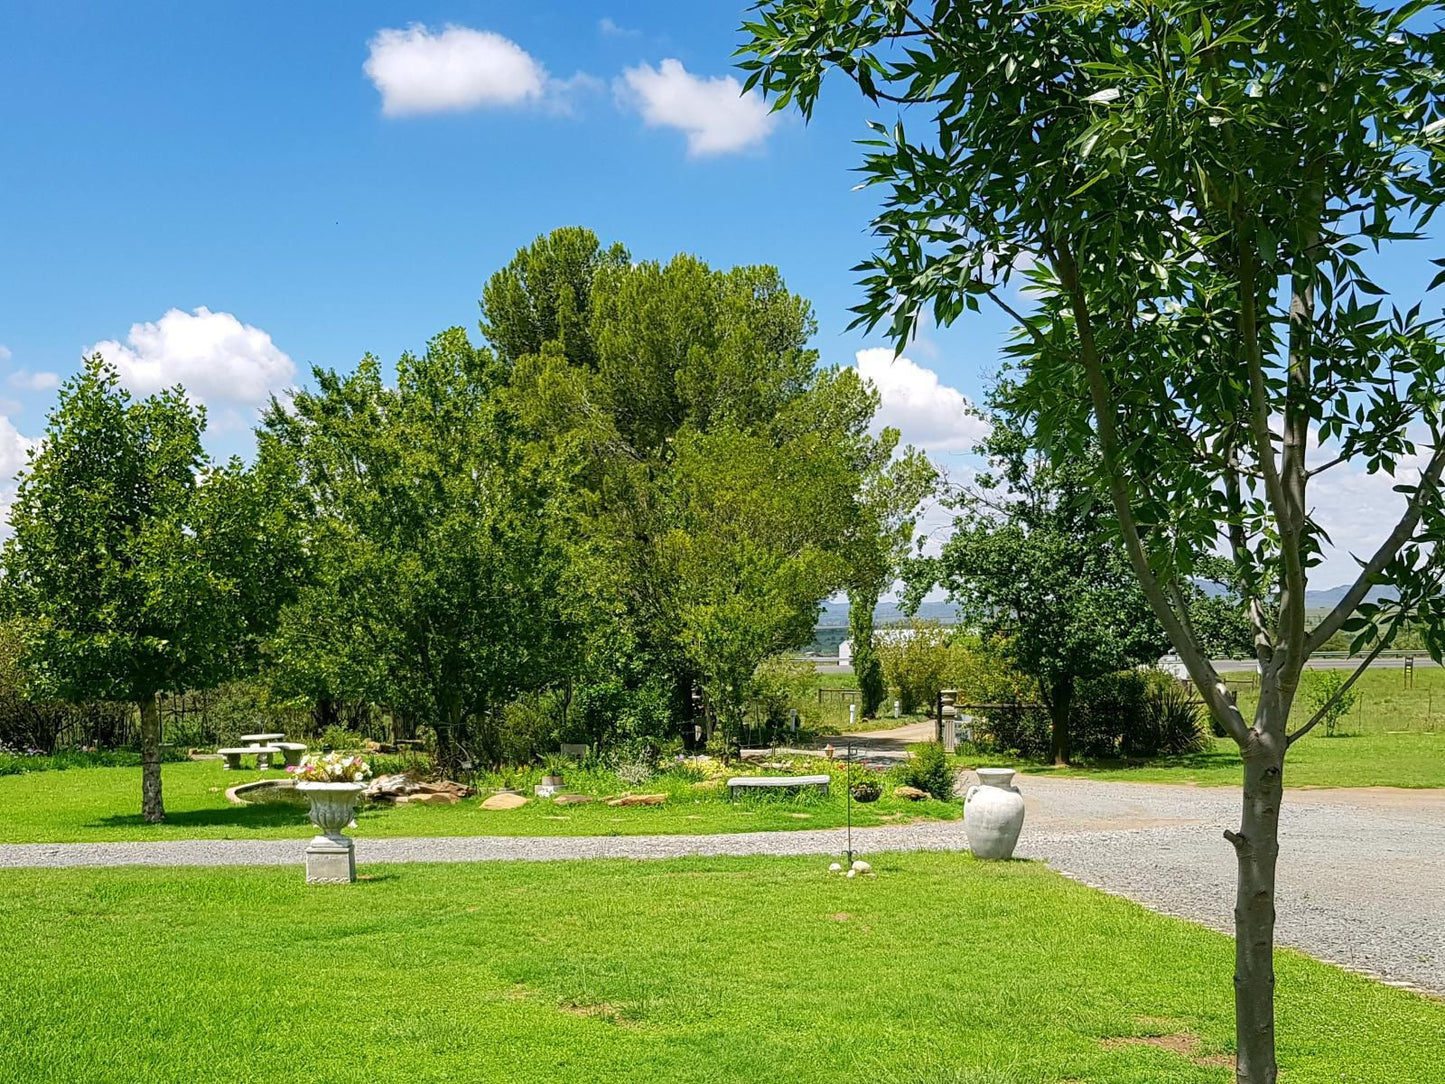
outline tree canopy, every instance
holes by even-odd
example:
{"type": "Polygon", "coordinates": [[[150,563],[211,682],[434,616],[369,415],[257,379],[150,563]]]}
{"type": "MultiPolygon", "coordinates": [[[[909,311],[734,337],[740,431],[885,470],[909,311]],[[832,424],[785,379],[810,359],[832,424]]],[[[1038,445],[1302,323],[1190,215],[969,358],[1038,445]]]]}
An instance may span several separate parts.
{"type": "Polygon", "coordinates": [[[252,668],[282,605],[292,597],[304,571],[295,506],[288,499],[288,477],[273,465],[247,469],[237,460],[216,466],[200,447],[205,415],[176,388],[136,402],[119,384],[115,371],[98,356],[88,359],[81,373],[63,386],[39,448],[24,473],[9,518],[14,533],[3,548],[5,606],[20,618],[26,641],[22,664],[37,695],[69,700],[124,700],[140,709],[143,765],[143,815],[152,822],[163,819],[157,693],[210,687],[252,668]]]}
{"type": "Polygon", "coordinates": [[[1445,38],[1434,3],[1194,1],[1169,5],[924,0],[765,0],[746,27],[748,83],[811,114],[826,73],[839,72],[873,102],[901,104],[897,122],[877,125],[862,160],[866,182],[883,190],[875,253],[863,263],[861,323],[887,327],[901,347],[925,310],[943,325],[984,304],[999,305],[1017,321],[1015,410],[1033,419],[1041,445],[1060,460],[1097,441],[1099,484],[1108,490],[1129,564],[1215,719],[1241,746],[1245,786],[1241,830],[1229,834],[1239,865],[1236,1000],[1241,1081],[1274,1082],[1272,954],[1277,823],[1285,751],[1323,716],[1286,730],[1305,659],[1343,627],[1374,653],[1417,613],[1437,659],[1445,638],[1445,604],[1439,591],[1445,518],[1439,483],[1445,464],[1439,407],[1445,363],[1438,323],[1414,297],[1389,305],[1373,253],[1422,237],[1445,194],[1445,86],[1439,78],[1445,38]],[[1358,578],[1328,615],[1311,626],[1304,593],[1330,535],[1308,501],[1310,481],[1348,464],[1397,478],[1404,510],[1364,554],[1358,578]],[[1244,593],[1261,671],[1261,693],[1253,719],[1243,717],[1200,647],[1189,617],[1186,586],[1216,550],[1227,552],[1244,593]],[[1375,585],[1389,587],[1389,603],[1366,600],[1375,585]],[[1008,288],[1021,275],[1030,287],[1022,298],[1008,288]]]}

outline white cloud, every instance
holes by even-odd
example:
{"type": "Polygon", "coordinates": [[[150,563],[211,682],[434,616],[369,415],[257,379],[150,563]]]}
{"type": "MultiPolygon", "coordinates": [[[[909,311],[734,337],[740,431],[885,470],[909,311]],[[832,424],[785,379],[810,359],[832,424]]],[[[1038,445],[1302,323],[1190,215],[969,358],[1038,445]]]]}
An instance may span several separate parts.
{"type": "Polygon", "coordinates": [[[900,430],[903,443],[915,445],[933,454],[970,452],[988,431],[988,423],[970,412],[971,401],[955,388],[941,383],[936,372],[918,365],[905,356],[896,357],[889,348],[869,348],[856,353],[856,368],[861,377],[874,385],[882,401],[874,422],[881,426],[893,426],[900,430]]]}
{"type": "MultiPolygon", "coordinates": [[[[27,391],[42,391],[57,388],[61,379],[57,373],[46,371],[32,371],[20,369],[11,373],[8,379],[9,385],[27,391]]],[[[0,360],[6,360],[3,356],[0,360]]]]}
{"type": "Polygon", "coordinates": [[[190,313],[171,308],[158,322],[133,324],[124,344],[114,340],[99,341],[85,353],[99,353],[117,369],[123,383],[135,393],[146,395],[180,383],[196,401],[254,405],[264,403],[271,393],[281,391],[294,380],[296,368],[290,357],[274,345],[268,332],[240,322],[234,315],[201,307],[190,313]]]}
{"type": "Polygon", "coordinates": [[[705,78],[688,73],[679,60],[668,58],[655,69],[646,64],[626,69],[615,85],[620,102],[638,110],[647,125],[676,128],[687,135],[689,155],[702,156],[740,151],[763,142],[773,128],[777,119],[760,96],[752,91],[743,96],[741,84],[732,76],[705,78]]]}
{"type": "Polygon", "coordinates": [[[9,361],[13,356],[9,348],[0,343],[0,362],[9,361]]]}
{"type": "Polygon", "coordinates": [[[449,25],[438,33],[415,23],[406,29],[381,29],[372,39],[364,71],[381,94],[384,115],[402,116],[490,107],[516,106],[541,100],[548,88],[546,68],[513,41],[493,32],[449,25]]]}
{"type": "Polygon", "coordinates": [[[37,442],[22,435],[5,415],[0,415],[0,540],[11,534],[9,526],[9,512],[16,493],[15,474],[27,464],[29,451],[37,442]]]}
{"type": "Polygon", "coordinates": [[[622,26],[615,22],[612,18],[604,16],[598,22],[598,31],[606,36],[617,37],[637,37],[641,34],[640,30],[622,26]]]}

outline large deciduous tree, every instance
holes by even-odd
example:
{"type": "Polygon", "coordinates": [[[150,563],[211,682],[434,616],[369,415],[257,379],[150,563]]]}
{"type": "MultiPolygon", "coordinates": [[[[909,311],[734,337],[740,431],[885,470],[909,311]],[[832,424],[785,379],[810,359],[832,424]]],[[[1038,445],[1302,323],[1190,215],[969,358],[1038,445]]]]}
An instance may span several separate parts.
{"type": "Polygon", "coordinates": [[[496,394],[503,371],[490,351],[474,349],[459,328],[434,337],[422,356],[404,355],[397,364],[395,386],[385,384],[379,363],[368,356],[350,376],[316,370],[316,391],[298,391],[289,404],[273,403],[261,434],[262,460],[293,464],[308,513],[308,542],[316,568],[314,579],[284,616],[275,651],[277,679],[297,691],[372,700],[435,726],[439,762],[453,770],[468,751],[481,757],[497,751],[473,746],[477,720],[500,708],[519,690],[544,686],[556,671],[565,627],[564,559],[549,502],[553,491],[548,476],[527,462],[505,405],[496,394]]]}
{"type": "Polygon", "coordinates": [[[1353,631],[1367,663],[1414,616],[1438,658],[1445,608],[1438,586],[1445,557],[1441,478],[1445,463],[1439,407],[1445,366],[1437,322],[1410,299],[1390,306],[1367,253],[1419,238],[1445,194],[1445,86],[1439,78],[1445,45],[1436,4],[1184,0],[1175,4],[932,0],[765,0],[748,30],[749,81],[809,114],[827,71],[850,77],[871,102],[902,104],[897,123],[878,126],[862,168],[885,192],[875,255],[865,263],[863,322],[887,325],[901,345],[925,308],[944,324],[985,303],[1005,307],[1018,321],[1016,408],[1033,419],[1044,447],[1064,458],[1095,442],[1126,554],[1143,591],[1219,725],[1239,743],[1244,779],[1241,825],[1226,834],[1237,855],[1236,1000],[1238,1079],[1254,1084],[1276,1081],[1273,956],[1278,829],[1287,749],[1322,719],[1323,708],[1292,733],[1287,722],[1306,660],[1339,630],[1353,631]],[[1327,615],[1311,625],[1304,594],[1330,536],[1309,502],[1312,480],[1345,467],[1396,477],[1402,510],[1360,557],[1359,576],[1327,615]],[[1228,551],[1251,618],[1262,684],[1253,718],[1242,716],[1198,643],[1185,595],[1204,555],[1228,551]],[[1026,270],[1034,290],[1020,302],[1006,287],[1015,268],[1026,270]],[[1368,599],[1383,584],[1387,602],[1368,599]]]}
{"type": "Polygon", "coordinates": [[[866,718],[875,716],[887,693],[874,627],[874,612],[881,595],[894,583],[909,555],[922,502],[935,492],[939,475],[924,453],[911,448],[894,457],[900,435],[896,429],[888,428],[866,446],[869,458],[863,470],[860,491],[850,502],[853,512],[846,529],[848,572],[849,634],[852,646],[852,664],[859,687],[862,713],[866,718]]]}
{"type": "Polygon", "coordinates": [[[163,821],[159,693],[213,687],[252,667],[281,605],[293,595],[304,567],[285,475],[273,467],[244,468],[237,459],[218,467],[202,451],[203,414],[178,387],[136,402],[120,387],[115,371],[96,355],[62,388],[41,444],[24,472],[9,518],[14,534],[3,550],[6,607],[24,619],[25,647],[21,662],[34,694],[73,701],[100,700],[130,701],[139,708],[142,761],[142,816],[151,823],[163,821]]]}
{"type": "Polygon", "coordinates": [[[996,636],[1016,668],[1036,679],[1050,716],[1052,757],[1056,764],[1068,764],[1071,753],[1069,722],[1077,685],[1093,677],[1157,660],[1169,645],[1119,547],[1106,494],[1097,491],[1087,457],[1054,464],[1034,449],[1029,432],[996,414],[988,436],[976,450],[992,467],[949,499],[958,514],[938,556],[916,560],[908,574],[913,599],[937,583],[947,589],[967,624],[996,636]]]}
{"type": "Polygon", "coordinates": [[[536,241],[488,283],[483,295],[483,328],[510,369],[510,396],[542,455],[568,482],[565,504],[573,525],[573,561],[593,619],[581,665],[583,681],[621,679],[634,686],[666,674],[681,707],[695,681],[710,687],[710,704],[730,732],[742,709],[743,679],[766,652],[801,646],[809,637],[819,598],[845,587],[877,594],[889,579],[896,551],[908,538],[918,500],[931,475],[922,459],[909,451],[895,458],[897,432],[869,433],[878,398],[849,370],[822,370],[808,342],[816,328],[808,302],[788,291],[776,269],[763,266],[717,270],[686,254],[664,263],[631,262],[619,247],[603,248],[587,230],[562,229],[536,241]],[[620,643],[647,667],[624,666],[614,647],[620,643]],[[759,527],[753,540],[736,537],[735,523],[748,521],[759,527]],[[821,504],[800,488],[811,477],[829,500],[821,504]],[[734,521],[717,501],[719,493],[740,502],[734,521]],[[750,496],[746,487],[756,481],[775,492],[750,496]],[[679,545],[668,551],[657,543],[670,534],[679,545]],[[730,575],[736,582],[731,601],[722,596],[730,575]],[[800,603],[803,588],[822,593],[800,603]]]}

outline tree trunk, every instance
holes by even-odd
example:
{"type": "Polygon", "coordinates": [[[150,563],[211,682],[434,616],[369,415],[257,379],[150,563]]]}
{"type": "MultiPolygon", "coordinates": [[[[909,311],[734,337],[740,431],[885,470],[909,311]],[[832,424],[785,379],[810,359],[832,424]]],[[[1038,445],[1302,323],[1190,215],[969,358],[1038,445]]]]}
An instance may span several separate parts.
{"type": "Polygon", "coordinates": [[[1275,921],[1275,886],[1278,851],[1278,827],[1285,746],[1283,708],[1277,692],[1272,698],[1262,694],[1260,712],[1249,743],[1242,751],[1244,766],[1243,806],[1240,831],[1225,833],[1235,848],[1238,868],[1235,920],[1236,957],[1235,986],[1237,1062],[1236,1078],[1242,1084],[1275,1084],[1278,1074],[1275,1049],[1273,948],[1275,921]]]}
{"type": "Polygon", "coordinates": [[[1068,766],[1071,753],[1070,742],[1069,715],[1073,697],[1073,682],[1065,682],[1053,687],[1049,699],[1049,708],[1051,723],[1051,748],[1054,766],[1068,766]]]}
{"type": "Polygon", "coordinates": [[[147,823],[157,824],[164,821],[161,767],[161,723],[158,700],[154,692],[141,697],[138,701],[140,712],[140,737],[142,764],[142,816],[147,823]]]}

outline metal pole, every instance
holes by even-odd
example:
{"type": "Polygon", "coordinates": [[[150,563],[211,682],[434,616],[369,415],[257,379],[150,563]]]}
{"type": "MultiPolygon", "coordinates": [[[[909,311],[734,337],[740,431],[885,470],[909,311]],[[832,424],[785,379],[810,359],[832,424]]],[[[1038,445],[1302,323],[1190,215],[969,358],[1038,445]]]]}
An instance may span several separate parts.
{"type": "Polygon", "coordinates": [[[848,865],[851,870],[853,859],[853,850],[851,844],[851,768],[853,761],[853,745],[850,740],[847,747],[847,760],[845,765],[846,814],[847,836],[847,848],[846,852],[848,865]]]}

